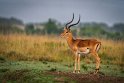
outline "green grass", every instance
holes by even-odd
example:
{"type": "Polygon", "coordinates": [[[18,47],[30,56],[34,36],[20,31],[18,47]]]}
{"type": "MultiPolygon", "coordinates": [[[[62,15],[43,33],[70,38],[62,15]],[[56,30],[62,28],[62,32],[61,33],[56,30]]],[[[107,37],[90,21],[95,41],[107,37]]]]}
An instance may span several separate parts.
{"type": "Polygon", "coordinates": [[[59,76],[48,75],[43,72],[48,71],[53,71],[53,69],[57,69],[54,71],[68,71],[68,69],[64,64],[51,62],[47,62],[41,61],[43,62],[37,61],[7,61],[9,62],[0,63],[0,76],[1,82],[5,80],[6,81],[9,83],[9,82],[11,83],[16,82],[14,83],[18,82],[20,83],[24,82],[27,83],[25,82],[30,83],[53,83],[58,80],[55,80],[60,78],[65,82],[71,81],[73,83],[76,81],[72,80],[71,80],[68,78],[60,76],[58,77],[59,76]]]}
{"type": "MultiPolygon", "coordinates": [[[[8,82],[9,83],[15,83],[13,82],[18,83],[16,82],[21,83],[23,82],[28,83],[53,83],[58,80],[55,79],[62,79],[64,82],[75,83],[75,81],[66,77],[58,76],[48,75],[43,72],[48,71],[57,71],[72,72],[73,68],[73,66],[71,66],[66,63],[49,62],[43,61],[5,61],[7,62],[0,63],[0,76],[1,82],[4,81],[8,82]]],[[[122,67],[114,65],[101,65],[100,72],[104,73],[106,75],[111,76],[115,76],[124,77],[124,73],[122,67]]],[[[90,72],[95,70],[95,65],[91,64],[87,64],[83,62],[81,64],[81,73],[85,74],[90,72]]]]}

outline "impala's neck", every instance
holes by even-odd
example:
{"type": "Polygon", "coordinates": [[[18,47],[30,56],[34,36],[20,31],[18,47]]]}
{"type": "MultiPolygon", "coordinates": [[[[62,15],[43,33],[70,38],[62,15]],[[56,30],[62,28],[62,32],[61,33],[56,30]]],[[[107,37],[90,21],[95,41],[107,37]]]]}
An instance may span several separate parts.
{"type": "Polygon", "coordinates": [[[69,47],[72,47],[74,40],[73,36],[72,35],[71,33],[66,39],[67,43],[68,43],[69,47]]]}

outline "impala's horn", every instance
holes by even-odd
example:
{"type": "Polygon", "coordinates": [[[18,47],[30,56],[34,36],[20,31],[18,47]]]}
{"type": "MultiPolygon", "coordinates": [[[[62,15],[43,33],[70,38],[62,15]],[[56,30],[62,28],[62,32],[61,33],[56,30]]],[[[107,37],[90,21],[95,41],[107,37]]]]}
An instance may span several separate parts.
{"type": "Polygon", "coordinates": [[[71,27],[78,24],[80,21],[80,16],[79,14],[79,19],[77,23],[72,24],[69,26],[68,27],[69,30],[70,28],[71,27]]]}
{"type": "Polygon", "coordinates": [[[72,20],[65,25],[66,27],[67,30],[69,28],[67,28],[69,24],[73,22],[74,18],[74,14],[73,12],[73,16],[72,20]]]}

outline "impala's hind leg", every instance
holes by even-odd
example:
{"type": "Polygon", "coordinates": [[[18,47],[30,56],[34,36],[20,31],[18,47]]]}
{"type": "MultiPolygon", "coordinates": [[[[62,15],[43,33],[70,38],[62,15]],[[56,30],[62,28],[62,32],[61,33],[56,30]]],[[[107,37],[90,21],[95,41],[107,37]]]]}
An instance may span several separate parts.
{"type": "Polygon", "coordinates": [[[100,58],[97,53],[93,53],[93,55],[96,61],[96,69],[94,73],[94,74],[98,73],[100,65],[100,58]]]}

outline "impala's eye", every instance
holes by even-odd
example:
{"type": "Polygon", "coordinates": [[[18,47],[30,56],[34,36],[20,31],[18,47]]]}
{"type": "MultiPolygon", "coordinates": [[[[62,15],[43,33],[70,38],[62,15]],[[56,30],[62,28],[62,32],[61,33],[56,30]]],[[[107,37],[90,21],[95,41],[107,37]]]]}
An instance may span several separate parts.
{"type": "Polygon", "coordinates": [[[67,31],[66,33],[68,33],[67,31]]]}

